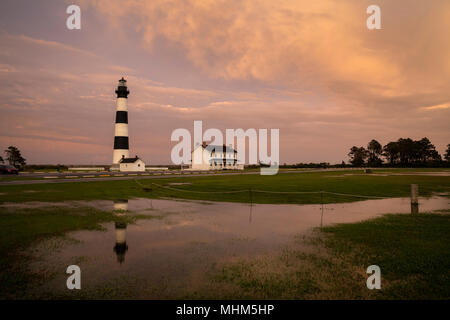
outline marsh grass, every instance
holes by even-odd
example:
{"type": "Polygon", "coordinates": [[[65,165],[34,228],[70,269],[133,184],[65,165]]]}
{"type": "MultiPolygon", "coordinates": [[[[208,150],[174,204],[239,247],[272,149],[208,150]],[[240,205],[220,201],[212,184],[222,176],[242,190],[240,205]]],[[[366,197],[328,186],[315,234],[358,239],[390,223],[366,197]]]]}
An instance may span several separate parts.
{"type": "Polygon", "coordinates": [[[450,295],[450,210],[440,210],[439,212],[413,215],[389,215],[355,224],[345,224],[323,228],[323,232],[327,235],[324,241],[325,246],[331,250],[334,255],[350,257],[352,264],[364,267],[374,264],[380,266],[385,285],[381,290],[383,298],[404,299],[448,299],[450,295]]]}

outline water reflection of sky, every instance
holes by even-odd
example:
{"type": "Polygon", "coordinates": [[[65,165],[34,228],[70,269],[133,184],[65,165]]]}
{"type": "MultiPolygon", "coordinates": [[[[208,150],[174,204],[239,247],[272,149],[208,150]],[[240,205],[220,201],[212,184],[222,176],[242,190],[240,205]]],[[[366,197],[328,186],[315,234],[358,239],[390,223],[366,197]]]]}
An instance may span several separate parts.
{"type": "MultiPolygon", "coordinates": [[[[139,220],[134,224],[114,223],[105,224],[106,232],[96,231],[86,231],[72,232],[69,236],[80,241],[66,245],[62,249],[46,253],[39,264],[39,268],[54,268],[64,270],[69,264],[78,264],[82,269],[84,288],[88,289],[118,278],[127,277],[150,283],[157,287],[163,286],[167,288],[176,284],[182,286],[205,274],[212,265],[237,259],[273,254],[293,240],[295,236],[306,232],[312,228],[337,223],[356,222],[386,213],[410,213],[410,198],[397,198],[325,205],[322,213],[321,205],[281,205],[226,203],[207,203],[203,202],[142,199],[134,199],[126,201],[99,201],[83,202],[83,204],[107,210],[112,210],[119,215],[133,214],[137,213],[159,217],[139,220]]],[[[428,211],[450,208],[449,199],[441,197],[420,198],[420,211],[428,211]]],[[[65,274],[61,274],[45,284],[42,290],[65,290],[65,274]]]]}

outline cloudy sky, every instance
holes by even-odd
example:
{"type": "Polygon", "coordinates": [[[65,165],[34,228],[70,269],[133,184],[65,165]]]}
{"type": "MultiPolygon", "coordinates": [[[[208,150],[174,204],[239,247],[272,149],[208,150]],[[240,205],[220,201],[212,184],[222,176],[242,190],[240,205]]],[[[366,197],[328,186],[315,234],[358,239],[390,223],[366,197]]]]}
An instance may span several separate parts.
{"type": "Polygon", "coordinates": [[[139,155],[150,164],[170,164],[170,152],[175,143],[170,141],[171,132],[178,127],[193,130],[193,120],[203,120],[204,128],[280,128],[280,163],[346,161],[349,147],[364,145],[373,137],[383,144],[401,137],[421,138],[427,136],[442,154],[450,140],[450,0],[345,0],[280,0],[174,0],[170,1],[108,0],[63,1],[59,0],[2,0],[0,16],[0,146],[3,150],[10,145],[18,146],[29,163],[109,164],[112,160],[115,108],[115,87],[120,77],[126,76],[131,93],[129,97],[130,153],[139,155]],[[368,30],[366,9],[371,3],[381,6],[382,30],[368,30]],[[68,30],[66,9],[71,3],[81,6],[81,30],[68,30]]]}

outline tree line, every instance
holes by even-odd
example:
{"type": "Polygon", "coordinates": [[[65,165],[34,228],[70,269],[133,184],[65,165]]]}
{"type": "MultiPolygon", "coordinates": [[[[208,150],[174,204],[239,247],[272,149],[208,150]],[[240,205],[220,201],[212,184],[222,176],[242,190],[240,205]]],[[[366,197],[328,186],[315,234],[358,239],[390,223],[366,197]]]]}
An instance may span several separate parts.
{"type": "MultiPolygon", "coordinates": [[[[441,167],[450,167],[450,145],[449,143],[443,157],[438,152],[435,147],[428,138],[425,137],[419,140],[413,140],[409,138],[401,138],[396,141],[387,143],[384,147],[375,138],[369,142],[366,148],[354,146],[350,148],[348,155],[350,159],[350,165],[347,165],[343,160],[341,164],[330,165],[328,162],[316,163],[308,163],[286,164],[280,165],[280,168],[327,168],[336,167],[343,168],[351,166],[358,167],[368,166],[373,167],[389,166],[398,167],[412,167],[416,166],[441,167]]],[[[43,169],[49,167],[59,170],[67,170],[67,166],[59,165],[38,165],[26,166],[26,159],[23,158],[19,149],[14,146],[9,146],[5,151],[5,160],[0,155],[0,164],[7,162],[22,171],[26,167],[30,167],[30,169],[43,169]]],[[[258,167],[261,165],[247,165],[246,168],[258,167]]]]}
{"type": "Polygon", "coordinates": [[[414,166],[448,166],[450,161],[450,144],[448,144],[443,158],[438,152],[435,147],[428,138],[425,137],[419,140],[413,140],[410,138],[401,138],[396,141],[390,142],[383,146],[378,141],[374,139],[369,142],[366,148],[354,146],[350,148],[348,155],[352,165],[358,167],[366,166],[375,167],[379,167],[383,165],[407,167],[414,166]]]}

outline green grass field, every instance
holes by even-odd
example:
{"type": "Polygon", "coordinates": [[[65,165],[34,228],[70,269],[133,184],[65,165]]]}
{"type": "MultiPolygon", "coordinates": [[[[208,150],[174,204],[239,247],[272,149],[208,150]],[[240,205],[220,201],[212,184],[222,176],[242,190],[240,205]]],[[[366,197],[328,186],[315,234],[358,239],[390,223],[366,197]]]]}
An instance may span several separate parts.
{"type": "MultiPolygon", "coordinates": [[[[393,176],[382,176],[366,174],[361,171],[353,171],[286,173],[273,176],[245,175],[186,177],[178,177],[159,179],[116,180],[85,182],[73,182],[53,184],[45,184],[0,186],[0,202],[51,201],[110,199],[140,197],[155,198],[170,197],[188,199],[237,202],[272,203],[292,203],[305,204],[320,203],[322,199],[320,194],[262,193],[255,190],[274,192],[299,192],[322,191],[383,197],[407,197],[410,193],[410,184],[418,184],[420,196],[429,196],[436,192],[450,192],[450,176],[421,176],[417,175],[393,176]],[[181,182],[188,184],[172,186],[168,184],[181,182]],[[235,193],[225,193],[242,190],[245,192],[235,193]],[[157,186],[168,186],[172,189],[162,188],[157,186]]],[[[358,198],[325,194],[323,198],[324,203],[335,203],[362,200],[358,198]]]]}

